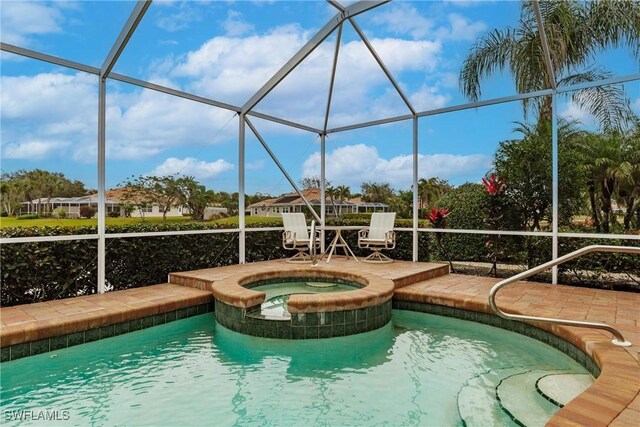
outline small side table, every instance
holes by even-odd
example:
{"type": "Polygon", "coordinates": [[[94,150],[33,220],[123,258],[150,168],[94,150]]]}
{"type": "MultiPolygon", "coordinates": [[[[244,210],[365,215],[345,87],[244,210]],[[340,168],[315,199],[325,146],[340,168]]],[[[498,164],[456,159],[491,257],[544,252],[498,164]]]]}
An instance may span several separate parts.
{"type": "Polygon", "coordinates": [[[359,262],[357,258],[354,254],[349,246],[342,236],[340,229],[336,229],[336,234],[334,238],[329,246],[329,253],[328,258],[326,262],[329,263],[331,259],[331,257],[338,247],[343,249],[344,252],[347,257],[350,255],[356,262],[359,262]]]}

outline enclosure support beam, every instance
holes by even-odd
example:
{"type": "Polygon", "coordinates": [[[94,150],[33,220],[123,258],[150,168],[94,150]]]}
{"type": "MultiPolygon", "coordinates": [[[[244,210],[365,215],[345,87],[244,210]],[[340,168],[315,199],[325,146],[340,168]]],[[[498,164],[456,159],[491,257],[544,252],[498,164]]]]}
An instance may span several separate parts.
{"type": "Polygon", "coordinates": [[[304,196],[297,186],[294,181],[269,147],[249,119],[245,116],[244,120],[256,137],[266,151],[289,182],[311,212],[314,217],[320,224],[324,225],[321,218],[316,213],[312,206],[304,196]]]}
{"type": "Polygon", "coordinates": [[[246,261],[246,244],[245,203],[245,120],[245,116],[243,113],[239,113],[239,134],[238,169],[239,173],[238,178],[238,199],[239,231],[239,263],[243,265],[246,261]]]}
{"type": "Polygon", "coordinates": [[[357,24],[354,19],[350,18],[349,21],[367,48],[386,76],[406,105],[410,112],[414,115],[417,113],[411,103],[402,90],[382,60],[377,53],[374,48],[360,28],[357,24]]]}
{"type": "Polygon", "coordinates": [[[534,0],[533,4],[537,22],[539,35],[541,42],[543,52],[543,56],[547,70],[549,87],[555,90],[556,86],[555,75],[553,65],[551,58],[550,51],[542,17],[539,6],[539,0],[534,0]]]}
{"type": "Polygon", "coordinates": [[[370,0],[368,1],[360,1],[344,9],[344,11],[336,14],[282,67],[243,105],[242,110],[245,113],[249,112],[289,74],[325,40],[344,20],[389,2],[391,0],[370,0]]]}
{"type": "Polygon", "coordinates": [[[102,78],[99,79],[98,114],[98,160],[98,198],[97,202],[98,206],[98,245],[97,268],[97,293],[104,293],[106,290],[106,242],[105,238],[106,232],[105,192],[106,148],[106,80],[102,78]]]}
{"type": "MultiPolygon", "coordinates": [[[[559,242],[558,238],[559,220],[559,193],[558,195],[559,187],[558,182],[559,178],[558,151],[558,129],[557,106],[557,94],[553,94],[552,97],[552,215],[553,219],[552,226],[552,231],[553,235],[552,240],[552,260],[558,259],[558,248],[559,242]]],[[[558,284],[558,266],[556,265],[552,267],[552,284],[558,284]]]]}
{"type": "Polygon", "coordinates": [[[324,122],[323,129],[323,134],[326,136],[327,129],[330,111],[336,72],[342,33],[343,26],[341,24],[338,29],[338,30],[332,68],[330,80],[329,90],[324,122]]]}
{"type": "Polygon", "coordinates": [[[418,166],[419,168],[418,159],[419,161],[418,153],[419,149],[418,144],[418,117],[414,115],[413,120],[413,210],[412,215],[413,219],[412,232],[413,245],[412,258],[413,262],[417,262],[419,257],[419,253],[418,226],[419,228],[418,217],[419,213],[418,206],[418,166]]]}
{"type": "MultiPolygon", "coordinates": [[[[321,223],[323,226],[326,225],[326,161],[326,133],[321,133],[321,159],[320,182],[320,190],[321,212],[321,223]]],[[[324,253],[325,251],[325,231],[324,226],[321,231],[321,252],[324,253]]],[[[326,128],[326,121],[325,126],[326,128]]]]}
{"type": "Polygon", "coordinates": [[[123,28],[104,61],[101,70],[101,76],[104,78],[108,77],[114,66],[143,17],[150,5],[152,0],[138,0],[123,28]]]}

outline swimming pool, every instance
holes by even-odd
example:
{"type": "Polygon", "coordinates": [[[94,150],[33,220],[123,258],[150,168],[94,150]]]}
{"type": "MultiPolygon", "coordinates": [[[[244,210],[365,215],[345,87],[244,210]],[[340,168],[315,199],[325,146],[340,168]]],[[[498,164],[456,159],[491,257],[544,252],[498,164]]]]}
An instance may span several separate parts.
{"type": "Polygon", "coordinates": [[[111,338],[1,364],[1,400],[5,425],[19,425],[5,417],[6,411],[67,411],[68,419],[56,425],[317,425],[366,425],[377,424],[462,425],[464,419],[471,426],[490,420],[493,425],[515,425],[494,397],[509,380],[507,392],[514,395],[512,378],[525,380],[533,372],[543,376],[555,373],[588,375],[583,368],[563,353],[528,337],[474,322],[394,309],[392,322],[375,331],[338,338],[298,341],[258,338],[233,332],[216,324],[211,313],[111,338]]]}

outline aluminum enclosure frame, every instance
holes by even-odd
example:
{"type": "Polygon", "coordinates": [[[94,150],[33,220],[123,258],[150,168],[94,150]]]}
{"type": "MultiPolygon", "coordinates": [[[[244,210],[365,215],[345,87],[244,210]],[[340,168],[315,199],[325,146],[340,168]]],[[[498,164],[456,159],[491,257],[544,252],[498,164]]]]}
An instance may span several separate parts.
{"type": "MultiPolygon", "coordinates": [[[[10,238],[0,238],[0,244],[5,244],[98,239],[98,292],[104,292],[106,280],[104,271],[106,239],[195,234],[239,233],[239,262],[245,263],[245,242],[246,232],[272,231],[280,228],[247,228],[245,221],[245,123],[249,126],[295,189],[299,192],[291,178],[275,157],[249,120],[248,115],[317,134],[321,139],[321,211],[320,220],[323,233],[326,216],[325,196],[326,164],[326,138],[329,134],[409,120],[412,120],[412,150],[413,154],[412,173],[413,189],[412,229],[399,228],[398,231],[412,231],[413,261],[418,261],[418,235],[422,232],[443,232],[448,233],[551,237],[553,241],[552,248],[552,259],[558,258],[558,238],[639,239],[636,235],[569,233],[559,232],[557,220],[552,221],[552,232],[528,232],[485,230],[463,230],[420,228],[417,207],[418,193],[417,189],[419,149],[418,126],[420,118],[452,112],[543,96],[552,96],[552,207],[554,220],[558,217],[558,133],[557,102],[558,95],[584,88],[640,81],[640,73],[562,87],[557,87],[548,44],[537,0],[533,4],[543,51],[543,59],[550,77],[548,89],[425,111],[416,111],[394,78],[357,25],[353,17],[390,1],[360,1],[346,8],[334,0],[328,0],[329,4],[338,9],[338,13],[259,90],[241,107],[112,72],[113,68],[149,7],[152,0],[139,0],[135,5],[127,21],[100,68],[90,66],[10,44],[0,42],[0,50],[98,76],[98,205],[98,233],[91,235],[77,235],[10,238]],[[122,82],[166,94],[234,112],[239,116],[238,142],[239,150],[239,227],[235,229],[213,230],[174,231],[145,233],[123,233],[107,234],[105,230],[105,179],[106,83],[108,79],[122,82]],[[409,114],[329,129],[328,123],[343,25],[344,20],[348,20],[409,109],[409,114]],[[254,111],[257,104],[337,28],[338,32],[323,128],[319,129],[313,127],[254,111]]],[[[557,268],[553,273],[553,283],[557,283],[557,268]]]]}

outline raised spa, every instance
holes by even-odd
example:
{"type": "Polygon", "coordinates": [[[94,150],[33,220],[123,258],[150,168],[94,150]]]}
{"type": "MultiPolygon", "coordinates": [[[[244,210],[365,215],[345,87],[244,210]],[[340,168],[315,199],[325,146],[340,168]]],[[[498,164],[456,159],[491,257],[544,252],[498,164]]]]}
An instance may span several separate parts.
{"type": "Polygon", "coordinates": [[[394,288],[393,281],[365,274],[355,274],[343,272],[297,269],[286,271],[273,271],[256,275],[232,276],[215,283],[212,288],[215,299],[215,315],[218,322],[231,330],[255,336],[285,339],[316,339],[350,335],[375,330],[387,324],[391,318],[391,300],[394,288]]]}

